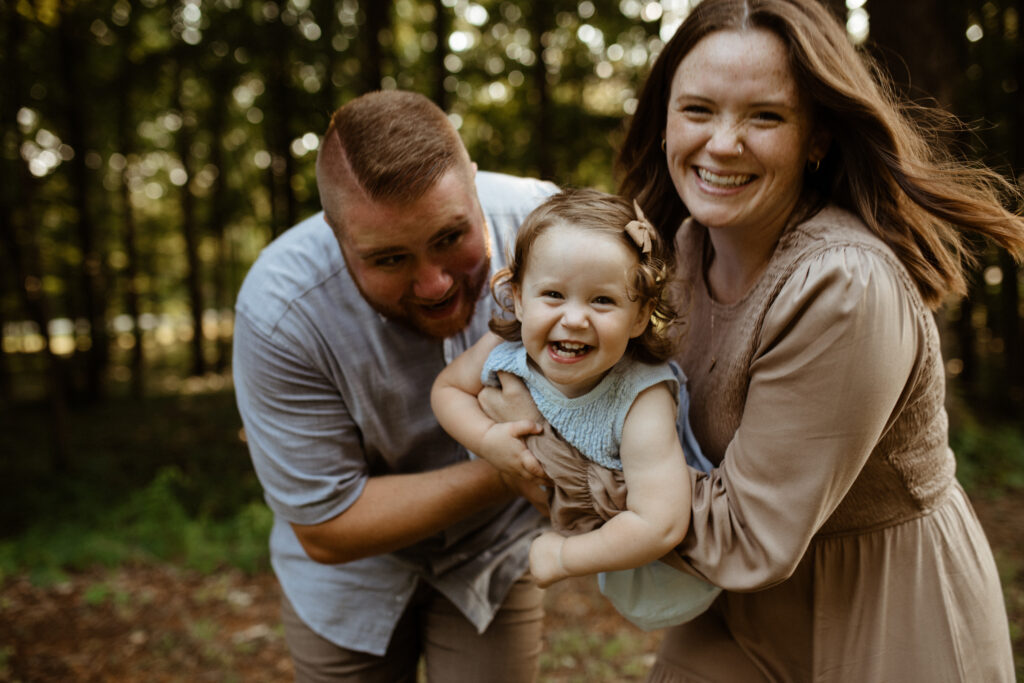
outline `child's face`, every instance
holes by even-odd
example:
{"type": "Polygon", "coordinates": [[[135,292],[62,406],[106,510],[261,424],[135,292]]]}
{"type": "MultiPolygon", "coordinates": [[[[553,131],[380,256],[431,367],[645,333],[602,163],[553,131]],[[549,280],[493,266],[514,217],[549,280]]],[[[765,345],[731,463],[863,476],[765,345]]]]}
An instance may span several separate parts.
{"type": "Polygon", "coordinates": [[[515,313],[522,326],[522,340],[529,357],[547,379],[568,397],[579,396],[591,390],[624,354],[630,339],[642,334],[649,320],[651,308],[630,300],[627,285],[628,272],[637,264],[637,255],[613,236],[562,224],[551,227],[535,241],[525,264],[521,286],[514,290],[515,313]]]}

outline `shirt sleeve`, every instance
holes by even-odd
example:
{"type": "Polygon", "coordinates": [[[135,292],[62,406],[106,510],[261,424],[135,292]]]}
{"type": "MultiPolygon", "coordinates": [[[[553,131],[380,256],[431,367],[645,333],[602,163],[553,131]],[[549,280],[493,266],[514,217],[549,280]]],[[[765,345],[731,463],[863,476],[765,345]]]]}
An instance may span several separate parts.
{"type": "Polygon", "coordinates": [[[263,487],[268,505],[275,513],[287,521],[303,525],[320,523],[343,512],[360,496],[369,474],[359,432],[339,392],[314,365],[302,357],[299,346],[265,333],[240,311],[235,322],[233,367],[236,396],[254,468],[263,487]]]}
{"type": "Polygon", "coordinates": [[[701,576],[728,590],[751,591],[769,587],[790,577],[805,553],[812,538],[844,498],[889,424],[906,388],[922,339],[910,282],[887,257],[858,247],[835,248],[810,259],[791,275],[768,310],[749,373],[749,391],[740,424],[719,467],[707,474],[690,470],[694,491],[691,528],[677,551],[701,576]]]}

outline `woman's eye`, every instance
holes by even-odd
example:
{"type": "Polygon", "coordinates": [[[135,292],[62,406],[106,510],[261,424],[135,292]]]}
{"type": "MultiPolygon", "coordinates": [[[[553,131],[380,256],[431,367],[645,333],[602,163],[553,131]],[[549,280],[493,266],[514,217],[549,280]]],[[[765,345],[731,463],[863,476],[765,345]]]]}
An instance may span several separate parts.
{"type": "Polygon", "coordinates": [[[775,112],[759,112],[754,117],[756,121],[763,123],[778,123],[783,121],[783,117],[779,114],[775,112]]]}
{"type": "Polygon", "coordinates": [[[708,107],[701,105],[688,105],[681,110],[687,115],[701,117],[708,116],[712,113],[708,107]]]}

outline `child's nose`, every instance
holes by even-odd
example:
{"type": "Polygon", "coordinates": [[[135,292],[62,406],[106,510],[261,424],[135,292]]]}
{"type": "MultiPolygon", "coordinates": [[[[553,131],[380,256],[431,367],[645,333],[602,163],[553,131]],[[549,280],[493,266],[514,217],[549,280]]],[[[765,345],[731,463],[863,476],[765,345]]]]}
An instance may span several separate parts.
{"type": "Polygon", "coordinates": [[[582,306],[569,303],[565,308],[562,320],[564,325],[569,328],[577,329],[586,327],[588,323],[586,313],[582,306]]]}

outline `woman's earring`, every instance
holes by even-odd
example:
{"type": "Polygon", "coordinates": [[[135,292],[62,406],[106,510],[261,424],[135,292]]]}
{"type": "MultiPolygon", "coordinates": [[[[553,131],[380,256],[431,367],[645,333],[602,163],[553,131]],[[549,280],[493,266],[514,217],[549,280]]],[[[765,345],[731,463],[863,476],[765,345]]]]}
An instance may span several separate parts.
{"type": "Polygon", "coordinates": [[[666,152],[666,139],[662,137],[660,146],[663,153],[666,152]]]}
{"type": "Polygon", "coordinates": [[[821,160],[817,159],[809,162],[807,166],[808,171],[812,174],[816,173],[820,170],[821,164],[821,160]]]}

